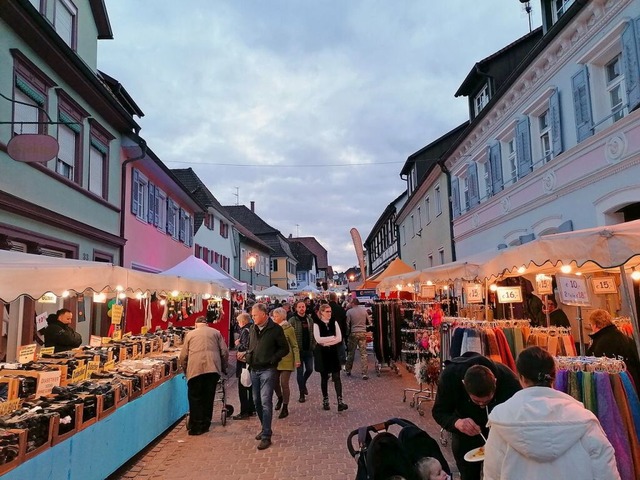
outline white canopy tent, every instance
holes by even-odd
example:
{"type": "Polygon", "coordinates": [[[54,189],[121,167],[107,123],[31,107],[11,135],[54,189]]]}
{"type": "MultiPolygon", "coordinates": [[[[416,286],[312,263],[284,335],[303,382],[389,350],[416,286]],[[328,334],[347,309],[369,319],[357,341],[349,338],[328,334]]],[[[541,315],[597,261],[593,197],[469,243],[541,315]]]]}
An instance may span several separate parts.
{"type": "Polygon", "coordinates": [[[297,289],[296,289],[294,293],[302,294],[309,293],[314,294],[318,294],[321,292],[317,288],[312,285],[304,285],[306,286],[301,286],[297,289]]]}
{"type": "Polygon", "coordinates": [[[106,263],[60,258],[6,251],[0,251],[0,299],[8,303],[23,295],[37,299],[49,291],[59,297],[66,291],[79,293],[88,290],[99,292],[120,290],[130,293],[153,291],[161,294],[176,291],[182,293],[207,293],[213,295],[224,295],[227,289],[219,283],[175,276],[161,276],[157,274],[136,271],[106,263]]]}
{"type": "Polygon", "coordinates": [[[293,296],[293,293],[276,286],[272,286],[260,291],[255,292],[257,297],[265,296],[270,297],[287,298],[293,296]]]}
{"type": "Polygon", "coordinates": [[[220,272],[209,265],[201,259],[191,255],[180,263],[160,273],[161,277],[167,275],[187,279],[199,281],[210,282],[222,286],[227,289],[237,291],[246,292],[247,287],[246,283],[238,281],[224,272],[220,272]]]}

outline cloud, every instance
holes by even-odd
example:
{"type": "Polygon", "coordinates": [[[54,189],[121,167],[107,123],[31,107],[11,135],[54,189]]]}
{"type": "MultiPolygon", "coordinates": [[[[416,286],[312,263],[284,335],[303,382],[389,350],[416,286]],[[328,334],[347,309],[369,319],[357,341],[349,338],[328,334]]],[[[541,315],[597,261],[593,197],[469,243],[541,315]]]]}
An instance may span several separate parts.
{"type": "Polygon", "coordinates": [[[192,166],[222,204],[234,204],[237,186],[241,204],[255,199],[258,214],[285,234],[314,236],[329,250],[329,262],[341,271],[357,263],[349,233],[351,227],[358,228],[364,240],[385,207],[406,188],[398,173],[408,156],[468,119],[466,99],[456,99],[452,96],[474,64],[528,32],[527,21],[518,2],[457,0],[445,2],[362,0],[273,1],[241,0],[176,2],[172,0],[110,0],[107,5],[115,40],[99,42],[98,67],[121,81],[147,116],[140,120],[143,136],[157,155],[171,168],[192,166]],[[265,165],[260,167],[211,165],[215,163],[265,165]]]}

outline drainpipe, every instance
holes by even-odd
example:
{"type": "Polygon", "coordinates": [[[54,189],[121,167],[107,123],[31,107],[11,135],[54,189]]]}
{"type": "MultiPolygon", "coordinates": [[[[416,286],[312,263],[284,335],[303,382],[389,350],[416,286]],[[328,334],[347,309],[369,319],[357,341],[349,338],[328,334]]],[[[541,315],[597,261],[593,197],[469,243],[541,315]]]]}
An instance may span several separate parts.
{"type": "MultiPolygon", "coordinates": [[[[124,232],[126,208],[125,204],[126,198],[126,182],[127,178],[126,171],[129,164],[141,159],[145,158],[147,150],[147,145],[145,140],[136,134],[133,140],[137,143],[141,150],[141,152],[138,156],[126,159],[121,166],[121,199],[120,206],[121,204],[120,227],[120,237],[124,239],[124,232]]],[[[124,245],[120,247],[120,266],[124,266],[124,245]]]]}
{"type": "Polygon", "coordinates": [[[445,164],[444,160],[439,160],[438,164],[445,175],[446,173],[448,190],[447,195],[447,201],[449,208],[449,223],[451,243],[452,261],[456,261],[456,257],[454,237],[453,224],[452,214],[453,210],[453,206],[451,200],[451,173],[445,164]]]}

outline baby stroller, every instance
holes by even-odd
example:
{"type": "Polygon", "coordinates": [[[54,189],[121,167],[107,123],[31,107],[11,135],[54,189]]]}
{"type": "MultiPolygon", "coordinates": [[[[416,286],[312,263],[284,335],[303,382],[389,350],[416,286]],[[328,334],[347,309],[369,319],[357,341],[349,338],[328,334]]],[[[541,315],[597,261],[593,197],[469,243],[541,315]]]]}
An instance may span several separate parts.
{"type": "Polygon", "coordinates": [[[347,439],[347,447],[351,455],[357,462],[356,480],[385,480],[394,475],[399,475],[408,480],[418,480],[415,464],[424,457],[433,457],[440,461],[444,471],[451,475],[451,470],[438,445],[437,441],[424,431],[410,421],[399,418],[394,418],[382,423],[359,428],[351,432],[347,439]],[[400,429],[397,437],[388,430],[395,425],[400,429]],[[353,443],[357,437],[357,445],[353,443]]]}

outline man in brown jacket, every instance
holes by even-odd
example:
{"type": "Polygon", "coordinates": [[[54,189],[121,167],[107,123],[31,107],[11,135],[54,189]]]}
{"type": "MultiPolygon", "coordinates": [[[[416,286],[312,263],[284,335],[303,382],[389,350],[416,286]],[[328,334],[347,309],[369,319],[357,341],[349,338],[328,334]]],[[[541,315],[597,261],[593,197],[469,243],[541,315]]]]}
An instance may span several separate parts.
{"type": "Polygon", "coordinates": [[[228,348],[220,332],[214,328],[207,326],[206,317],[201,316],[196,319],[195,328],[186,335],[180,354],[179,361],[185,372],[187,380],[189,409],[190,413],[188,427],[190,435],[200,435],[209,431],[213,413],[213,404],[215,392],[221,373],[226,373],[228,362],[228,348]]]}

